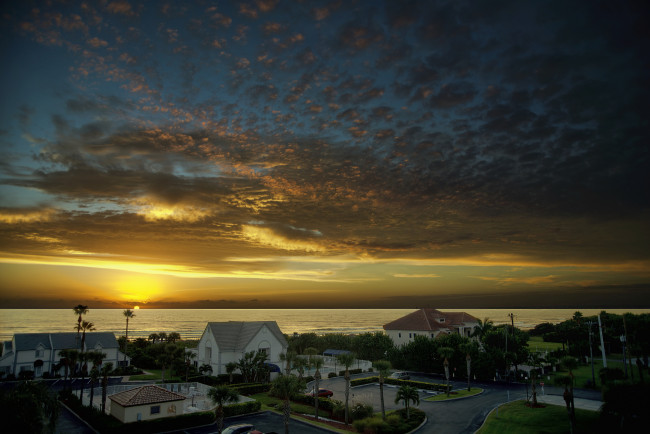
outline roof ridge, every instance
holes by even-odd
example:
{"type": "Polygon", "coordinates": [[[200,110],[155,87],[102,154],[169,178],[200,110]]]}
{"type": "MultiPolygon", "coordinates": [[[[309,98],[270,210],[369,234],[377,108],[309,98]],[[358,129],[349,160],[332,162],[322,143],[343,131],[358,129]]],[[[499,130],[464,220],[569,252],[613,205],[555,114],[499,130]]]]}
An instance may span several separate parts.
{"type": "Polygon", "coordinates": [[[424,316],[428,326],[431,331],[432,329],[431,324],[430,324],[426,310],[423,308],[420,309],[424,316]]]}

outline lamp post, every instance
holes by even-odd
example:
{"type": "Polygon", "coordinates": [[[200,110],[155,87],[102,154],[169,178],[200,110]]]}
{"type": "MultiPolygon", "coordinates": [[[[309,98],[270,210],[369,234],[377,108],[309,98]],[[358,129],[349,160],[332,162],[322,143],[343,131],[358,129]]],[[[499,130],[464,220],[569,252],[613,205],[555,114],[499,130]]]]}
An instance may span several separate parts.
{"type": "Polygon", "coordinates": [[[587,322],[589,329],[589,341],[590,357],[591,361],[592,381],[592,382],[594,388],[596,386],[595,379],[594,364],[593,359],[592,338],[592,332],[591,327],[593,323],[593,321],[589,321],[587,322]]]}
{"type": "Polygon", "coordinates": [[[628,376],[628,372],[626,360],[626,337],[625,335],[621,335],[620,338],[621,344],[622,342],[623,358],[623,362],[625,369],[625,378],[629,377],[628,376]]]}

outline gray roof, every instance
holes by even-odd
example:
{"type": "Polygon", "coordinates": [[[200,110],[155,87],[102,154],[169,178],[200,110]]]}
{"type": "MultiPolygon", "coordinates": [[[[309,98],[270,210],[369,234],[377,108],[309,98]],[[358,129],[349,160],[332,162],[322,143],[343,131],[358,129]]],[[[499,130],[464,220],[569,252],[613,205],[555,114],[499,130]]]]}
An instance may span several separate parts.
{"type": "MultiPolygon", "coordinates": [[[[56,349],[54,350],[79,348],[81,341],[81,334],[78,341],[76,332],[65,332],[61,333],[35,333],[15,334],[14,336],[16,351],[28,351],[36,348],[40,343],[46,349],[56,349]]],[[[88,332],[85,339],[86,349],[93,349],[97,343],[101,344],[102,348],[118,348],[118,344],[114,334],[110,332],[88,332]]]]}
{"type": "Polygon", "coordinates": [[[250,322],[236,321],[231,321],[227,322],[209,322],[207,326],[211,331],[219,347],[220,351],[229,351],[242,352],[257,333],[265,326],[266,326],[279,342],[284,346],[288,345],[286,340],[280,329],[275,321],[254,321],[250,322]]]}
{"type": "Polygon", "coordinates": [[[25,333],[23,334],[14,334],[15,347],[15,351],[26,351],[36,349],[40,343],[45,349],[51,349],[50,334],[46,333],[25,333]]]}

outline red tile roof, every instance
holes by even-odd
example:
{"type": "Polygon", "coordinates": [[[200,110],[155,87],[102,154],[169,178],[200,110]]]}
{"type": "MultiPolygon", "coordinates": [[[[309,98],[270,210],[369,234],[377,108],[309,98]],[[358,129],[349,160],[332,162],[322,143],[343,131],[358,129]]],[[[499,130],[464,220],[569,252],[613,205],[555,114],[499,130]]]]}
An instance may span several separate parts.
{"type": "Polygon", "coordinates": [[[179,401],[187,398],[183,395],[179,394],[154,385],[146,385],[114,394],[114,395],[109,396],[109,399],[124,407],[143,405],[174,401],[179,401]]]}
{"type": "Polygon", "coordinates": [[[464,326],[468,323],[479,321],[476,318],[464,312],[442,312],[435,309],[427,308],[422,308],[403,317],[382,326],[386,330],[405,330],[428,331],[443,331],[455,326],[464,326]],[[444,318],[444,323],[438,320],[444,318]]]}

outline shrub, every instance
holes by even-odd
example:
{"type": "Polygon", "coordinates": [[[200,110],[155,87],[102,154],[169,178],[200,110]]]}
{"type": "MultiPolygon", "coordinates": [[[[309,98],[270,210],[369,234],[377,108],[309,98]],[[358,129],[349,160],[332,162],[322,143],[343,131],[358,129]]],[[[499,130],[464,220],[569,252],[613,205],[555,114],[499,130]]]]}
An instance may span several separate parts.
{"type": "Polygon", "coordinates": [[[353,387],[368,384],[375,383],[379,381],[379,377],[373,376],[375,377],[368,377],[357,379],[351,380],[350,382],[350,386],[353,387]]]}
{"type": "Polygon", "coordinates": [[[350,412],[352,420],[359,420],[371,417],[374,413],[372,405],[361,403],[357,403],[352,406],[350,412]]]}
{"type": "MultiPolygon", "coordinates": [[[[313,406],[314,404],[314,397],[306,395],[299,395],[292,398],[292,401],[303,404],[313,406]]],[[[333,408],[332,400],[327,398],[319,397],[319,410],[323,410],[326,411],[331,412],[333,408]]]]}
{"type": "Polygon", "coordinates": [[[253,413],[260,411],[261,407],[261,403],[258,401],[247,401],[249,402],[239,403],[235,404],[224,407],[224,416],[229,417],[246,414],[253,413]]]}
{"type": "Polygon", "coordinates": [[[386,432],[386,428],[388,428],[388,424],[386,424],[381,418],[371,417],[353,421],[353,426],[358,432],[363,433],[377,433],[386,432]]]}
{"type": "Polygon", "coordinates": [[[335,372],[331,372],[328,374],[328,378],[338,377],[337,376],[337,374],[335,372]]]}
{"type": "MultiPolygon", "coordinates": [[[[349,369],[349,373],[350,375],[362,373],[364,371],[361,369],[349,369]]],[[[344,376],[345,374],[345,370],[341,370],[338,375],[340,376],[344,376]]]]}
{"type": "Polygon", "coordinates": [[[230,387],[236,391],[236,392],[242,395],[250,395],[267,392],[271,389],[271,383],[265,384],[252,384],[234,385],[230,387]]]}

